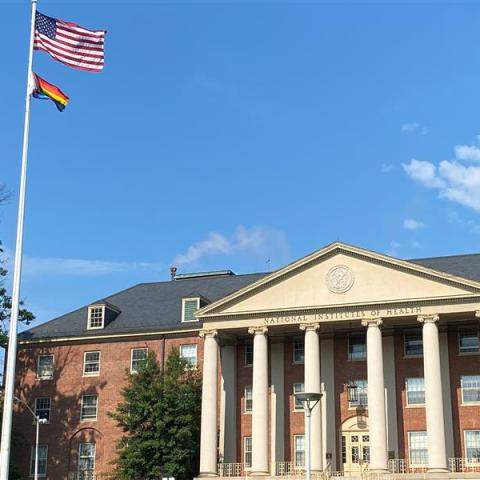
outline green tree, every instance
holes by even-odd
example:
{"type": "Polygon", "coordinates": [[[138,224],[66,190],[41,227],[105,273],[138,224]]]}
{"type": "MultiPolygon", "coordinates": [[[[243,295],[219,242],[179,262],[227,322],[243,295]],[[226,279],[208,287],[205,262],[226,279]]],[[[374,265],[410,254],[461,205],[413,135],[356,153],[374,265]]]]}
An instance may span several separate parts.
{"type": "Polygon", "coordinates": [[[150,353],[146,363],[135,374],[128,374],[128,383],[122,392],[123,400],[110,415],[116,420],[123,433],[122,437],[117,446],[118,455],[115,472],[118,480],[156,480],[165,476],[173,477],[177,480],[191,480],[197,472],[199,445],[201,405],[201,376],[197,370],[189,368],[185,359],[181,358],[177,349],[173,349],[168,356],[164,370],[161,369],[154,354],[150,353]]]}

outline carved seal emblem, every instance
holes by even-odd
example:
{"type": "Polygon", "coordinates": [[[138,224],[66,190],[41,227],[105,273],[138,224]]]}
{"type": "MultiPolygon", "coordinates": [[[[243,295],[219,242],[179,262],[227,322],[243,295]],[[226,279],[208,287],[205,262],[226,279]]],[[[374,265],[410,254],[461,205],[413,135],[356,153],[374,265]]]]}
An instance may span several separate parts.
{"type": "Polygon", "coordinates": [[[353,285],[355,279],[352,271],[346,266],[342,265],[332,267],[327,273],[326,278],[326,282],[328,289],[334,293],[343,293],[349,290],[353,285]]]}

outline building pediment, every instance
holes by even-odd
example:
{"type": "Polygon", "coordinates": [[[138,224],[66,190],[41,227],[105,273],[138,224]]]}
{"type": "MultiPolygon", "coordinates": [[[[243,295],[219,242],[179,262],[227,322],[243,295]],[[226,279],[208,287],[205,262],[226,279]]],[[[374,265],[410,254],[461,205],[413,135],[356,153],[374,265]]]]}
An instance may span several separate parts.
{"type": "Polygon", "coordinates": [[[230,295],[196,312],[199,319],[207,320],[211,317],[226,317],[249,314],[319,310],[327,308],[336,309],[348,307],[376,305],[397,305],[443,299],[448,300],[463,299],[480,295],[480,283],[434,270],[415,264],[341,243],[336,242],[293,263],[230,295]]]}

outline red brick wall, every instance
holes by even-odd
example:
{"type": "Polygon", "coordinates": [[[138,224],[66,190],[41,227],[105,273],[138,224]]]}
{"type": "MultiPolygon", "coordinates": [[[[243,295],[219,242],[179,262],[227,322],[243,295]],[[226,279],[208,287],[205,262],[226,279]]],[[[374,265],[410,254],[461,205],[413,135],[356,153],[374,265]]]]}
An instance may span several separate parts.
{"type": "Polygon", "coordinates": [[[451,329],[448,333],[449,358],[450,370],[450,378],[452,405],[455,457],[462,458],[466,456],[465,445],[464,430],[475,429],[480,429],[480,405],[462,405],[461,384],[461,375],[480,375],[480,354],[459,354],[458,333],[457,329],[451,329]]]}
{"type": "MultiPolygon", "coordinates": [[[[76,471],[78,455],[78,444],[87,441],[96,441],[96,468],[98,472],[107,472],[112,470],[111,461],[115,459],[115,445],[119,438],[120,433],[112,419],[106,413],[115,410],[116,405],[121,401],[121,390],[126,382],[126,369],[130,368],[131,348],[146,347],[156,354],[160,362],[162,361],[164,339],[153,339],[122,341],[103,343],[57,345],[48,347],[34,346],[19,349],[17,368],[16,395],[34,408],[36,397],[51,397],[50,424],[40,426],[40,443],[48,443],[48,455],[49,459],[47,479],[59,480],[65,478],[68,472],[76,471]],[[97,421],[80,421],[80,403],[81,395],[98,393],[97,421]],[[53,380],[37,380],[36,376],[38,355],[47,353],[54,355],[55,373],[53,380]],[[100,375],[96,377],[83,377],[83,358],[86,351],[101,351],[100,375]]],[[[35,429],[31,414],[22,407],[16,404],[14,418],[14,430],[24,433],[26,445],[14,453],[24,478],[29,478],[30,447],[34,442],[35,429]]],[[[195,334],[186,334],[182,337],[172,336],[165,339],[166,355],[175,346],[191,343],[197,343],[197,361],[201,367],[203,360],[203,341],[195,334]]]]}
{"type": "Polygon", "coordinates": [[[284,461],[294,461],[294,435],[300,435],[304,434],[304,415],[303,411],[299,412],[294,411],[293,383],[304,383],[304,365],[294,363],[293,351],[294,345],[294,338],[287,338],[284,344],[284,409],[285,407],[284,415],[285,427],[284,448],[285,446],[284,457],[284,461]]]}

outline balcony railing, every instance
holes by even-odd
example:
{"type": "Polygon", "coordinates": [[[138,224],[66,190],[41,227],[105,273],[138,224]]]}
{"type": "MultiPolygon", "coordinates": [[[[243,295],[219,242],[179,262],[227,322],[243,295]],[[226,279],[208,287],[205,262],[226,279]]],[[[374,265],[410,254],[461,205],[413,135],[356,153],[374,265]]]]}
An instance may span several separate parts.
{"type": "Polygon", "coordinates": [[[112,473],[97,473],[93,471],[84,471],[82,472],[72,472],[68,474],[68,480],[114,480],[114,477],[112,473]]]}
{"type": "Polygon", "coordinates": [[[427,465],[414,465],[410,464],[409,460],[405,459],[390,459],[388,463],[390,473],[404,474],[409,473],[423,473],[427,471],[427,465]]]}
{"type": "Polygon", "coordinates": [[[246,476],[248,471],[248,467],[245,467],[244,463],[217,463],[217,472],[220,477],[239,477],[246,476]]]}
{"type": "Polygon", "coordinates": [[[465,473],[480,472],[480,459],[453,458],[449,458],[449,468],[450,472],[457,473],[465,473]]]}

